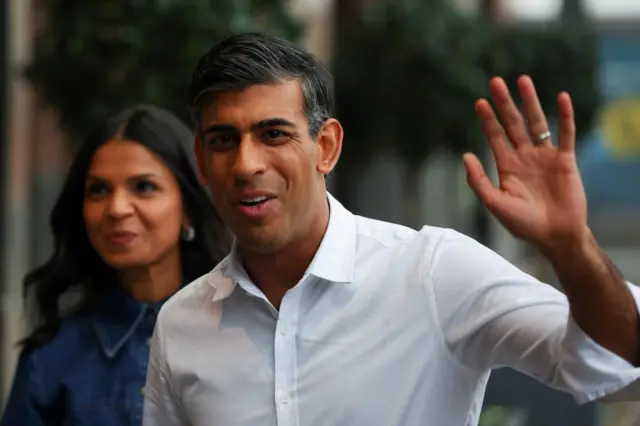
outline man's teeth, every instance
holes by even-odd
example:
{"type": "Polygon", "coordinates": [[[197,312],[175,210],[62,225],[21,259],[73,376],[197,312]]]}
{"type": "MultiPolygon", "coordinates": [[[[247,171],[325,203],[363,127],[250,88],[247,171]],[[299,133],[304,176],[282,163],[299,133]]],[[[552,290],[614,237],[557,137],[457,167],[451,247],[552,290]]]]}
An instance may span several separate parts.
{"type": "Polygon", "coordinates": [[[243,199],[241,202],[245,204],[254,204],[262,202],[267,200],[269,198],[266,196],[261,196],[259,197],[251,198],[247,199],[243,199]]]}

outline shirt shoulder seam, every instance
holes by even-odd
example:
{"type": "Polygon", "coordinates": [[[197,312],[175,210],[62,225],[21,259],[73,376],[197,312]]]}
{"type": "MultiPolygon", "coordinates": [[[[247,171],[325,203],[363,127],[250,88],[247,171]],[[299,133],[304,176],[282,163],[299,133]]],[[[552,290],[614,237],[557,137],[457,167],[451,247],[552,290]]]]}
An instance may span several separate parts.
{"type": "Polygon", "coordinates": [[[399,238],[393,240],[392,244],[380,238],[379,235],[363,232],[360,225],[362,221],[372,220],[372,219],[360,216],[354,215],[355,231],[356,238],[366,239],[374,242],[385,248],[392,249],[403,245],[404,244],[411,243],[419,233],[417,230],[405,227],[404,226],[387,222],[376,221],[397,229],[403,229],[412,231],[412,235],[408,236],[402,236],[399,238]]]}
{"type": "Polygon", "coordinates": [[[429,250],[421,259],[422,264],[420,268],[421,280],[421,285],[424,289],[429,307],[429,311],[436,326],[439,341],[448,359],[456,366],[466,371],[476,374],[483,372],[466,365],[456,358],[451,351],[446,341],[439,315],[435,296],[432,276],[435,252],[448,234],[453,231],[445,229],[434,243],[429,244],[429,250]]]}

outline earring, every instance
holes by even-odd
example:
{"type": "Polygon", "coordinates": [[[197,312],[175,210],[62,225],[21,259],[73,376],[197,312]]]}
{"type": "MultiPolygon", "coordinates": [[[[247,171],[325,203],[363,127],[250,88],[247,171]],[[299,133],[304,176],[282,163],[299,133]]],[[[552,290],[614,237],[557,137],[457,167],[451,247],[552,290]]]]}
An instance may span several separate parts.
{"type": "Polygon", "coordinates": [[[181,239],[187,242],[190,242],[194,240],[196,235],[195,230],[192,225],[187,228],[182,230],[181,233],[181,239]]]}

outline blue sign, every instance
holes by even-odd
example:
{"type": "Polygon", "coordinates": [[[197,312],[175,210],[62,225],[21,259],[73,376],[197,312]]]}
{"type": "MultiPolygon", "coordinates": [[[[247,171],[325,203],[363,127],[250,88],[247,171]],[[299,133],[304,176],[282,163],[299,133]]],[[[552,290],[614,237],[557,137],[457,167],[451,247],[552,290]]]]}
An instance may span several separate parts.
{"type": "Polygon", "coordinates": [[[600,72],[603,101],[598,128],[587,137],[578,158],[584,181],[590,206],[597,209],[640,208],[640,192],[638,182],[640,182],[640,47],[640,33],[605,33],[601,35],[600,46],[601,68],[600,72]]]}

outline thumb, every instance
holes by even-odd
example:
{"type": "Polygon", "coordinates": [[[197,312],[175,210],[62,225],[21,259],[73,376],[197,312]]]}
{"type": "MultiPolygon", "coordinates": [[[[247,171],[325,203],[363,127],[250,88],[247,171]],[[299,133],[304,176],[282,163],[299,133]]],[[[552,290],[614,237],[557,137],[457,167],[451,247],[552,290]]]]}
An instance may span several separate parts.
{"type": "Polygon", "coordinates": [[[487,175],[482,164],[475,154],[467,153],[463,155],[463,160],[467,173],[467,181],[470,187],[487,207],[492,205],[498,192],[498,190],[493,184],[487,175]]]}

